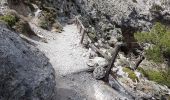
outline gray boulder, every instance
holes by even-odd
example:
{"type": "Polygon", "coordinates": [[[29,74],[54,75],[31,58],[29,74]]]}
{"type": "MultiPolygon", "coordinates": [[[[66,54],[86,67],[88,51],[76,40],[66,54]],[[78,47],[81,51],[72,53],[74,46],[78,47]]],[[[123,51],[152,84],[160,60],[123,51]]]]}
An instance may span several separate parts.
{"type": "Polygon", "coordinates": [[[93,73],[93,77],[98,80],[99,80],[105,77],[106,73],[106,69],[102,67],[98,67],[94,69],[93,73]]]}
{"type": "Polygon", "coordinates": [[[15,33],[5,28],[0,26],[0,100],[55,100],[55,84],[56,86],[55,77],[55,72],[48,60],[39,50],[31,46],[25,42],[15,33]]]}

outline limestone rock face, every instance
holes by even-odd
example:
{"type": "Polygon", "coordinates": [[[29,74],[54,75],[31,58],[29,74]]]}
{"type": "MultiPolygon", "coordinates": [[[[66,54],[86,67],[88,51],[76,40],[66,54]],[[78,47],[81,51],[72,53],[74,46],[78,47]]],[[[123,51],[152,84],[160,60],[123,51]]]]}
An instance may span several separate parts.
{"type": "MultiPolygon", "coordinates": [[[[137,28],[138,27],[145,28],[149,27],[149,26],[154,20],[158,18],[160,20],[168,20],[170,12],[169,14],[170,7],[169,9],[169,1],[167,0],[104,0],[106,1],[100,0],[75,0],[76,4],[82,8],[82,12],[85,13],[89,14],[91,17],[92,18],[97,22],[101,23],[101,20],[103,20],[103,23],[108,23],[108,26],[110,21],[111,22],[113,22],[120,26],[129,27],[133,27],[137,28]],[[160,9],[157,9],[158,8],[160,9]]],[[[109,28],[109,26],[107,27],[109,28]]]]}
{"type": "Polygon", "coordinates": [[[55,79],[54,70],[46,57],[39,51],[25,42],[15,33],[5,28],[0,26],[0,100],[55,100],[55,79]]]}
{"type": "MultiPolygon", "coordinates": [[[[62,19],[66,17],[66,16],[70,18],[70,17],[74,18],[74,16],[81,15],[81,19],[84,25],[89,29],[89,33],[93,33],[95,35],[91,38],[95,40],[100,40],[98,39],[103,38],[106,40],[111,40],[111,37],[115,36],[115,34],[118,35],[123,35],[123,39],[128,43],[136,41],[135,40],[132,34],[138,31],[149,31],[156,21],[157,22],[161,22],[165,24],[170,24],[170,4],[169,0],[57,0],[53,1],[53,3],[58,11],[58,16],[62,19]],[[90,27],[94,28],[94,32],[90,27]]],[[[128,48],[134,47],[140,47],[136,44],[134,44],[128,48]]],[[[117,38],[122,37],[120,36],[117,38]]]]}

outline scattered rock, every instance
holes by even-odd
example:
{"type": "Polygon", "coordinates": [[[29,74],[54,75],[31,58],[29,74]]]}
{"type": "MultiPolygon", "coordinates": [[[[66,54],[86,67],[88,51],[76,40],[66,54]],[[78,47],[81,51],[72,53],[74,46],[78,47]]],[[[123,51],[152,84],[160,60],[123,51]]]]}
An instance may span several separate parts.
{"type": "Polygon", "coordinates": [[[117,60],[116,58],[115,66],[129,67],[130,67],[129,61],[128,60],[124,55],[120,54],[119,55],[117,60]]]}
{"type": "Polygon", "coordinates": [[[119,77],[128,77],[128,75],[124,72],[122,67],[121,66],[117,66],[113,68],[112,71],[117,73],[115,74],[119,77]]]}
{"type": "Polygon", "coordinates": [[[91,66],[92,67],[98,67],[96,66],[104,67],[108,65],[108,61],[105,59],[101,57],[96,57],[93,59],[89,59],[89,62],[88,60],[87,65],[91,66]]]}
{"type": "Polygon", "coordinates": [[[89,58],[92,59],[98,56],[96,53],[97,52],[94,52],[90,47],[88,53],[89,54],[89,58]]]}

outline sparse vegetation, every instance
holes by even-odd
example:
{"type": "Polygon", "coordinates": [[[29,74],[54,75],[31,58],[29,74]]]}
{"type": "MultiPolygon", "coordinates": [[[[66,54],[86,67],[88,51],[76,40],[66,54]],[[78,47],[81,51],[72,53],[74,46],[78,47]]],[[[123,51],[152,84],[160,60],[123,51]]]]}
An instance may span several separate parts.
{"type": "Polygon", "coordinates": [[[30,35],[35,35],[35,34],[30,27],[27,21],[25,21],[21,19],[16,23],[15,28],[16,31],[25,35],[32,36],[30,35]]]}
{"type": "Polygon", "coordinates": [[[168,58],[169,60],[170,54],[170,32],[167,27],[159,23],[156,23],[153,28],[152,28],[150,32],[139,32],[135,33],[135,37],[139,42],[140,43],[148,43],[152,45],[153,46],[148,47],[150,48],[146,50],[146,55],[148,60],[154,60],[152,61],[162,63],[165,59],[163,58],[168,58]]]}
{"type": "Polygon", "coordinates": [[[8,15],[0,16],[0,20],[4,21],[5,22],[11,27],[15,25],[17,21],[17,19],[14,15],[6,14],[8,15]]]}
{"type": "Polygon", "coordinates": [[[169,74],[170,71],[164,72],[166,71],[162,71],[150,70],[146,70],[140,67],[138,69],[139,73],[140,72],[146,77],[150,80],[159,83],[157,84],[165,85],[169,87],[170,87],[170,72],[169,74]]]}
{"type": "Polygon", "coordinates": [[[42,18],[39,24],[40,27],[44,29],[48,29],[49,26],[47,21],[43,18],[42,18]]]}
{"type": "Polygon", "coordinates": [[[48,30],[50,29],[55,22],[56,18],[55,20],[56,16],[56,14],[52,11],[43,11],[42,15],[43,13],[43,16],[39,19],[41,19],[40,23],[39,23],[41,28],[48,30]]]}
{"type": "Polygon", "coordinates": [[[47,2],[51,2],[52,4],[52,1],[38,0],[25,0],[24,2],[28,7],[29,5],[29,7],[33,12],[35,9],[32,4],[36,4],[40,10],[42,10],[41,14],[42,14],[39,19],[41,20],[39,22],[38,25],[39,26],[44,29],[49,30],[53,27],[53,25],[56,21],[57,14],[55,9],[54,6],[50,5],[49,6],[47,2]]]}
{"type": "Polygon", "coordinates": [[[138,82],[138,79],[135,73],[133,72],[135,71],[133,71],[127,67],[124,67],[123,70],[124,72],[128,73],[128,77],[134,81],[136,81],[137,80],[138,82]]]}

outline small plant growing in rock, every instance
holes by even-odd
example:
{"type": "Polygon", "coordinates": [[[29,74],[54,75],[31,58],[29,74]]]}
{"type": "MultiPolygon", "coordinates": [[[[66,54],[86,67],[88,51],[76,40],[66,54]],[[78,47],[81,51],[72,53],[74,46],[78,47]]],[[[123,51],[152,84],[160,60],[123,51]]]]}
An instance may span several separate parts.
{"type": "Polygon", "coordinates": [[[130,69],[126,67],[124,67],[123,70],[124,72],[128,73],[128,77],[134,81],[135,83],[136,79],[138,82],[138,79],[135,73],[133,73],[135,72],[130,69]]]}
{"type": "Polygon", "coordinates": [[[154,60],[152,61],[162,63],[165,59],[165,58],[169,59],[170,57],[170,32],[167,27],[159,23],[156,23],[153,27],[150,32],[138,32],[134,34],[135,38],[137,39],[139,43],[148,43],[152,45],[146,50],[146,55],[148,60],[154,60]]]}

